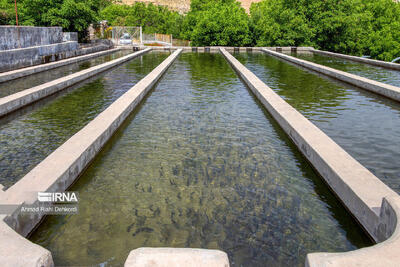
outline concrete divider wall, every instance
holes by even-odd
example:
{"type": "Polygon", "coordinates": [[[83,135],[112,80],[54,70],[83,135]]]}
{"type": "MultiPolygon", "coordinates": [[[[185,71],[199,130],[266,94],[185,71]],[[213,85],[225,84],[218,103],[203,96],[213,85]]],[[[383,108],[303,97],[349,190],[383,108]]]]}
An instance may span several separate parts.
{"type": "Polygon", "coordinates": [[[67,58],[73,56],[79,47],[79,43],[72,41],[60,43],[16,49],[0,51],[0,72],[3,72],[25,67],[31,66],[58,60],[58,59],[67,58]]]}
{"type": "Polygon", "coordinates": [[[50,63],[25,68],[11,71],[7,72],[0,73],[0,83],[12,80],[33,74],[45,71],[63,66],[75,63],[93,58],[109,54],[120,50],[120,48],[116,48],[100,52],[90,54],[88,53],[92,51],[82,51],[83,55],[62,60],[50,63]]]}
{"type": "Polygon", "coordinates": [[[325,51],[314,49],[313,49],[309,51],[313,52],[312,53],[324,55],[341,58],[355,61],[368,64],[377,66],[396,70],[400,70],[400,64],[378,60],[371,59],[348,55],[337,53],[325,51]]]}
{"type": "Polygon", "coordinates": [[[0,98],[0,116],[3,116],[7,114],[32,103],[57,92],[70,86],[102,72],[132,59],[145,53],[150,51],[152,49],[150,48],[119,58],[90,68],[49,82],[5,97],[0,98]]]}
{"type": "Polygon", "coordinates": [[[352,157],[317,127],[309,121],[280,97],[256,76],[225,50],[221,49],[222,53],[234,69],[292,140],[302,153],[320,174],[324,180],[347,208],[376,242],[386,241],[373,247],[346,253],[331,254],[327,253],[308,255],[306,265],[311,266],[344,266],[355,266],[349,263],[356,263],[360,266],[394,266],[400,264],[400,224],[397,216],[400,215],[400,196],[388,187],[352,157]],[[365,260],[358,262],[353,257],[354,253],[361,255],[359,259],[366,255],[365,260]],[[342,265],[336,263],[339,258],[342,265]],[[385,261],[380,260],[385,257],[385,261]]]}
{"type": "MultiPolygon", "coordinates": [[[[52,153],[19,181],[4,192],[0,192],[0,204],[5,205],[9,204],[16,205],[37,203],[37,192],[59,192],[65,190],[74,182],[129,115],[151,89],[178,56],[182,50],[177,50],[145,77],[113,103],[109,107],[52,153]]],[[[21,239],[16,239],[14,235],[9,234],[9,228],[4,228],[4,224],[0,229],[0,236],[8,234],[9,239],[0,239],[0,266],[41,266],[37,263],[39,260],[44,263],[42,266],[52,266],[53,262],[48,255],[48,251],[43,248],[38,247],[25,238],[21,248],[21,239]],[[24,265],[21,256],[26,247],[32,247],[37,249],[29,264],[24,265]]],[[[12,214],[4,218],[0,223],[6,222],[10,227],[23,236],[27,236],[41,220],[41,215],[22,215],[17,208],[12,214]]]]}
{"type": "Polygon", "coordinates": [[[384,96],[394,100],[400,102],[400,88],[395,86],[390,85],[379,82],[362,77],[352,74],[321,65],[280,53],[267,49],[262,49],[262,51],[268,54],[288,61],[312,70],[326,75],[348,83],[354,85],[358,87],[384,96]]]}
{"type": "Polygon", "coordinates": [[[131,251],[124,265],[124,267],[180,267],[229,267],[229,260],[226,253],[218,250],[206,249],[184,248],[139,248],[131,251]]]}

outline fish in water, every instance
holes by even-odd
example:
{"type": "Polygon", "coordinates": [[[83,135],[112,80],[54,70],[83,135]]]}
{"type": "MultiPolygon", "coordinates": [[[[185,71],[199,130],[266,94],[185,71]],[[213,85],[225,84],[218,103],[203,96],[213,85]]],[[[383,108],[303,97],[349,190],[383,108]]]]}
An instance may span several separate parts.
{"type": "Polygon", "coordinates": [[[130,232],[132,228],[135,224],[136,223],[133,223],[127,227],[127,232],[130,232]]]}
{"type": "Polygon", "coordinates": [[[142,232],[149,233],[153,232],[154,230],[154,229],[147,227],[143,227],[138,229],[132,234],[132,236],[136,236],[138,234],[142,232]]]}

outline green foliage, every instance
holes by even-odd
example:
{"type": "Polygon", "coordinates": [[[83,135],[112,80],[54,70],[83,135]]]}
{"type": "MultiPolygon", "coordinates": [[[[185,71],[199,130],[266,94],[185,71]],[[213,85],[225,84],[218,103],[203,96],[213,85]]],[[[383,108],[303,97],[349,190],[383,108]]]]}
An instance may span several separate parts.
{"type": "MultiPolygon", "coordinates": [[[[67,31],[76,31],[83,37],[89,24],[102,20],[108,20],[110,25],[131,26],[142,26],[145,33],[157,33],[172,34],[175,38],[191,40],[193,45],[200,46],[216,45],[227,46],[245,46],[249,45],[266,46],[313,46],[320,49],[356,55],[369,55],[374,58],[389,61],[400,56],[400,4],[392,0],[268,0],[252,4],[249,16],[236,0],[192,0],[190,11],[184,15],[172,11],[165,7],[138,2],[131,5],[114,4],[118,0],[18,0],[19,21],[20,25],[51,26],[61,26],[67,31]]],[[[15,24],[14,0],[0,0],[0,24],[15,24]]]]}
{"type": "Polygon", "coordinates": [[[187,15],[185,19],[184,29],[186,30],[186,38],[192,41],[193,45],[202,46],[210,45],[217,46],[243,46],[250,45],[252,41],[250,33],[249,18],[245,11],[238,2],[231,0],[214,0],[210,1],[194,0],[192,3],[190,12],[187,15]]]}
{"type": "MultiPolygon", "coordinates": [[[[98,18],[97,16],[99,9],[110,5],[112,1],[108,0],[18,0],[18,13],[20,25],[49,26],[61,26],[66,31],[74,31],[79,33],[82,38],[90,23],[96,22],[98,18]]],[[[16,21],[15,22],[14,0],[0,0],[0,24],[8,24],[15,25],[16,21]]]]}
{"type": "MultiPolygon", "coordinates": [[[[14,21],[15,21],[15,16],[14,6],[12,2],[8,0],[0,0],[0,25],[10,24],[8,23],[14,21]]],[[[14,23],[11,24],[15,24],[15,22],[14,23]]]]}
{"type": "Polygon", "coordinates": [[[310,0],[265,0],[251,6],[251,21],[254,37],[258,46],[312,46],[325,50],[357,55],[369,55],[374,58],[385,60],[391,60],[400,55],[400,5],[392,0],[332,0],[328,1],[310,0]]]}
{"type": "Polygon", "coordinates": [[[181,26],[183,22],[184,17],[177,12],[171,11],[166,7],[153,5],[154,4],[147,4],[139,2],[130,5],[111,5],[107,7],[100,12],[100,18],[108,21],[110,25],[127,26],[142,26],[145,33],[158,33],[171,34],[176,38],[180,38],[182,34],[181,26]]]}

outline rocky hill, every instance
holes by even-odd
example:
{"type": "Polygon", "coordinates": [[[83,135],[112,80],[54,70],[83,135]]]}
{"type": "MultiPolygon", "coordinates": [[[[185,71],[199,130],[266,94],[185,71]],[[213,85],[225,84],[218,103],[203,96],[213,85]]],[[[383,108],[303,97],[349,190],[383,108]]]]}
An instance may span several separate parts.
{"type": "MultiPolygon", "coordinates": [[[[121,1],[125,4],[131,4],[135,2],[151,2],[155,4],[160,5],[168,6],[170,9],[178,11],[182,13],[188,12],[190,8],[190,0],[123,0],[121,1]]],[[[262,0],[239,0],[239,2],[241,2],[243,7],[248,11],[252,2],[258,2],[262,0]]]]}

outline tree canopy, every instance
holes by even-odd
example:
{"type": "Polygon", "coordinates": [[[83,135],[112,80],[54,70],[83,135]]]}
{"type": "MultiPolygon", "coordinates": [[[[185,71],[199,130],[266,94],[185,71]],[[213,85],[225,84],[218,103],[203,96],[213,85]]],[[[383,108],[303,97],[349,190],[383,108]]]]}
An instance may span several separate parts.
{"type": "MultiPolygon", "coordinates": [[[[138,2],[131,5],[116,4],[114,0],[19,0],[19,20],[21,25],[50,26],[61,26],[67,31],[77,31],[83,36],[89,24],[102,20],[108,20],[110,25],[131,26],[142,26],[145,33],[157,33],[172,34],[175,38],[191,40],[193,45],[198,46],[216,45],[227,46],[312,46],[319,49],[357,55],[366,55],[383,60],[391,60],[400,56],[400,4],[391,0],[265,0],[252,4],[248,15],[236,0],[192,0],[190,11],[186,14],[180,14],[165,7],[138,2]]],[[[15,24],[14,0],[0,0],[0,24],[15,24]]]]}

